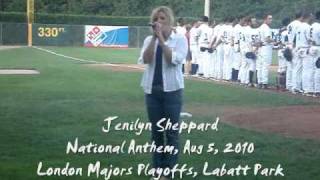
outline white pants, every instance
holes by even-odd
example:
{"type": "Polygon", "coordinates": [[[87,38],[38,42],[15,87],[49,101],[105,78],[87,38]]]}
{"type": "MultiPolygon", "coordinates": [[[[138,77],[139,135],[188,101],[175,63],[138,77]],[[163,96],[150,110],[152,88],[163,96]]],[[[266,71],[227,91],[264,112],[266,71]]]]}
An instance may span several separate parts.
{"type": "Polygon", "coordinates": [[[299,49],[301,50],[296,50],[294,54],[295,54],[293,59],[293,63],[292,80],[292,89],[295,90],[302,91],[302,69],[303,65],[302,64],[302,60],[306,53],[306,49],[299,49]]]}
{"type": "Polygon", "coordinates": [[[292,90],[292,79],[293,65],[292,61],[290,62],[287,61],[286,64],[287,64],[286,73],[286,89],[290,91],[292,90]]]}
{"type": "Polygon", "coordinates": [[[316,68],[315,65],[316,62],[319,57],[320,59],[320,47],[318,46],[314,46],[310,49],[310,53],[313,59],[314,65],[314,74],[313,78],[314,90],[315,93],[320,93],[320,68],[316,68]]]}
{"type": "Polygon", "coordinates": [[[315,71],[316,67],[315,66],[315,60],[312,56],[308,55],[306,57],[302,58],[302,88],[305,93],[313,93],[314,91],[314,85],[315,71]]]}
{"type": "Polygon", "coordinates": [[[210,60],[209,64],[210,68],[209,76],[215,78],[216,63],[216,60],[217,54],[215,50],[214,52],[210,54],[210,60]]]}
{"type": "Polygon", "coordinates": [[[239,79],[241,83],[245,84],[249,83],[249,65],[248,61],[249,62],[247,58],[245,56],[245,52],[241,53],[241,64],[239,74],[239,79]]]}
{"type": "Polygon", "coordinates": [[[256,70],[256,60],[248,59],[247,58],[248,64],[248,70],[251,71],[255,72],[256,70]]]}
{"type": "Polygon", "coordinates": [[[191,57],[192,59],[191,63],[194,64],[198,64],[199,55],[199,51],[200,51],[198,46],[196,45],[190,45],[191,56],[193,57],[191,57]]]}
{"type": "Polygon", "coordinates": [[[230,45],[226,44],[224,46],[224,54],[223,71],[223,79],[226,80],[231,80],[232,76],[232,58],[233,56],[232,51],[232,47],[230,45]]]}
{"type": "Polygon", "coordinates": [[[272,59],[272,54],[267,54],[263,52],[259,53],[259,54],[257,58],[256,66],[257,72],[257,76],[258,84],[268,84],[269,76],[269,67],[271,63],[272,59]]]}
{"type": "Polygon", "coordinates": [[[256,60],[252,60],[252,59],[245,58],[247,62],[247,67],[245,72],[244,79],[243,83],[247,84],[250,83],[250,71],[255,72],[256,70],[256,60]]]}
{"type": "Polygon", "coordinates": [[[287,67],[287,62],[284,56],[283,55],[283,50],[279,50],[278,53],[278,71],[277,71],[278,73],[283,72],[285,72],[287,67]]]}
{"type": "Polygon", "coordinates": [[[199,67],[198,66],[198,70],[197,74],[203,74],[204,72],[204,68],[205,60],[207,57],[207,52],[203,52],[199,51],[198,65],[199,67]]]}
{"type": "Polygon", "coordinates": [[[210,76],[210,66],[211,54],[206,51],[204,52],[202,52],[200,53],[202,58],[201,57],[202,64],[203,76],[207,78],[211,77],[210,76]]]}
{"type": "Polygon", "coordinates": [[[224,55],[224,51],[222,43],[221,45],[219,45],[216,49],[217,53],[216,57],[216,61],[217,61],[215,65],[216,65],[216,69],[215,76],[217,79],[222,79],[223,75],[223,69],[224,55]]]}
{"type": "Polygon", "coordinates": [[[232,67],[236,70],[240,70],[241,64],[241,53],[239,52],[234,52],[233,55],[232,63],[232,67]]]}
{"type": "Polygon", "coordinates": [[[319,69],[317,68],[315,69],[314,78],[314,92],[319,93],[320,93],[320,67],[319,69]]]}

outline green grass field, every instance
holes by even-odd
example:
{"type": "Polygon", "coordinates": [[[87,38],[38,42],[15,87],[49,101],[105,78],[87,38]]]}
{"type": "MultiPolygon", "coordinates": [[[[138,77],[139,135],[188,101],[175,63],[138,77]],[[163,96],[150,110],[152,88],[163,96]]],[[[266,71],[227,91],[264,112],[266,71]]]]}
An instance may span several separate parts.
{"type": "MultiPolygon", "coordinates": [[[[116,131],[108,133],[102,133],[101,128],[104,124],[103,119],[109,116],[119,116],[118,122],[130,122],[139,118],[143,121],[147,121],[144,103],[144,95],[140,85],[141,72],[120,72],[89,67],[81,63],[56,56],[31,48],[20,48],[0,51],[0,68],[34,68],[40,71],[41,75],[0,75],[0,176],[0,180],[69,179],[97,179],[95,176],[87,177],[85,173],[81,176],[65,177],[37,177],[37,170],[38,162],[42,161],[45,167],[51,166],[63,167],[67,161],[74,167],[86,167],[90,163],[101,161],[103,167],[107,167],[111,164],[122,167],[135,166],[140,163],[147,163],[151,161],[151,154],[130,155],[126,154],[88,154],[82,155],[66,154],[67,142],[79,137],[79,142],[85,144],[91,142],[102,144],[119,144],[124,140],[134,139],[139,143],[144,143],[150,139],[150,133],[145,132],[140,136],[136,136],[132,132],[116,131]]],[[[189,138],[196,145],[205,145],[214,142],[219,149],[223,149],[226,143],[252,142],[256,145],[254,153],[245,155],[232,153],[213,155],[205,153],[190,156],[182,153],[179,162],[188,164],[201,172],[202,164],[207,160],[211,168],[218,167],[225,163],[230,167],[240,165],[260,163],[268,167],[273,167],[280,163],[284,168],[285,177],[242,176],[238,177],[225,176],[220,178],[199,175],[196,179],[204,180],[209,179],[245,179],[254,180],[259,179],[316,180],[320,179],[320,141],[289,138],[267,133],[260,133],[239,128],[221,123],[218,132],[194,132],[190,134],[182,133],[181,138],[181,145],[189,138]]],[[[307,106],[317,104],[302,97],[293,97],[288,95],[243,88],[239,86],[217,84],[197,81],[187,80],[184,99],[185,103],[184,109],[193,113],[192,121],[199,122],[210,122],[218,116],[223,108],[234,107],[267,107],[301,105],[307,106]],[[203,112],[194,112],[195,109],[204,109],[203,112]]],[[[136,63],[140,49],[105,49],[54,47],[46,48],[62,54],[80,58],[113,63],[136,63]]],[[[144,176],[134,174],[130,176],[114,177],[112,179],[132,180],[149,179],[144,176]]],[[[192,179],[187,176],[182,179],[192,179]]],[[[102,175],[98,179],[105,179],[102,175]]]]}

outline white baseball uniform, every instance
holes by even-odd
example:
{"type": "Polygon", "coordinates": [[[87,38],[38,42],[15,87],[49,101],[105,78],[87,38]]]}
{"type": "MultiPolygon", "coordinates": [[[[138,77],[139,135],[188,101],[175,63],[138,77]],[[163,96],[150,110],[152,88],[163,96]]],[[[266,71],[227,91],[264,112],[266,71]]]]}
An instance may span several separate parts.
{"type": "Polygon", "coordinates": [[[233,28],[231,24],[227,24],[224,26],[223,33],[223,45],[224,51],[223,49],[224,54],[223,63],[223,79],[226,80],[231,80],[232,74],[232,63],[233,53],[231,44],[232,38],[233,28]]]}
{"type": "MultiPolygon", "coordinates": [[[[213,31],[212,33],[212,28],[209,27],[208,24],[204,23],[199,26],[199,48],[203,47],[208,49],[211,38],[213,31]]],[[[210,70],[208,66],[210,59],[211,54],[206,50],[207,51],[201,52],[200,50],[199,57],[199,69],[198,74],[203,74],[204,77],[209,77],[210,73],[210,70]]]]}
{"type": "MultiPolygon", "coordinates": [[[[311,36],[311,40],[315,43],[313,47],[312,45],[312,50],[311,55],[313,58],[313,60],[314,64],[319,57],[320,59],[320,23],[318,22],[314,22],[311,27],[311,31],[310,36],[311,36]]],[[[314,92],[316,93],[320,93],[320,68],[315,68],[314,71],[314,92]]]]}
{"type": "Polygon", "coordinates": [[[234,48],[233,67],[235,70],[239,70],[240,68],[241,62],[240,45],[240,40],[242,28],[243,27],[239,24],[237,24],[233,29],[234,48]]]}
{"type": "MultiPolygon", "coordinates": [[[[253,44],[261,41],[261,39],[260,34],[258,29],[254,28],[250,28],[249,31],[248,36],[247,34],[248,38],[248,44],[250,51],[255,51],[257,47],[254,47],[253,44]]],[[[256,71],[256,61],[254,60],[249,59],[249,71],[256,71]]]]}
{"type": "Polygon", "coordinates": [[[240,39],[240,46],[241,60],[241,64],[239,74],[239,78],[241,83],[244,84],[248,84],[249,82],[249,78],[248,74],[249,68],[249,62],[245,55],[246,53],[250,51],[249,46],[249,39],[250,35],[251,27],[247,26],[243,26],[242,29],[240,39]]]}
{"type": "MultiPolygon", "coordinates": [[[[220,43],[216,48],[216,55],[215,72],[214,77],[219,80],[221,80],[223,77],[223,66],[224,52],[223,43],[220,43]]],[[[214,29],[216,40],[217,38],[217,41],[221,40],[223,41],[223,34],[225,26],[226,25],[217,25],[214,29]]]]}
{"type": "MultiPolygon", "coordinates": [[[[281,73],[286,72],[287,66],[287,62],[283,55],[283,50],[279,50],[278,53],[278,73],[281,73]]],[[[281,32],[280,37],[280,42],[286,46],[287,44],[288,46],[288,32],[287,30],[283,30],[285,31],[281,32]]]]}
{"type": "Polygon", "coordinates": [[[288,33],[288,40],[289,46],[290,44],[292,49],[293,47],[293,45],[297,29],[297,27],[302,23],[298,20],[296,20],[292,21],[287,27],[288,33]]]}
{"type": "Polygon", "coordinates": [[[294,62],[294,67],[293,72],[294,70],[295,77],[293,77],[293,89],[296,91],[303,91],[307,93],[313,92],[313,80],[311,80],[311,72],[314,64],[310,62],[310,58],[311,58],[308,54],[310,35],[310,31],[311,27],[308,23],[303,22],[297,27],[295,36],[296,42],[296,52],[297,54],[294,62]]]}
{"type": "Polygon", "coordinates": [[[199,52],[199,46],[198,42],[199,38],[199,29],[195,27],[192,27],[190,30],[190,49],[192,57],[192,61],[190,61],[194,64],[198,64],[199,52]]]}
{"type": "MultiPolygon", "coordinates": [[[[186,34],[186,28],[183,26],[177,26],[176,28],[175,26],[176,33],[179,34],[183,35],[184,37],[186,34]]],[[[184,59],[183,62],[184,65],[186,63],[186,59],[184,59]]]]}
{"type": "Polygon", "coordinates": [[[263,84],[268,85],[269,67],[271,65],[272,59],[272,51],[273,45],[270,43],[266,42],[267,39],[272,37],[272,33],[270,28],[267,24],[263,24],[259,27],[259,31],[261,39],[262,45],[259,49],[257,61],[257,74],[258,84],[263,84]]]}
{"type": "Polygon", "coordinates": [[[286,73],[287,80],[286,78],[287,84],[287,89],[291,91],[293,91],[293,79],[296,79],[296,72],[294,71],[297,59],[296,48],[295,49],[294,44],[297,28],[301,23],[299,20],[294,20],[287,26],[288,34],[288,43],[287,47],[291,49],[292,49],[293,58],[292,61],[287,63],[287,75],[286,73]]]}
{"type": "MultiPolygon", "coordinates": [[[[286,72],[286,88],[287,90],[291,90],[292,88],[292,61],[287,61],[283,55],[283,53],[284,49],[278,51],[278,73],[286,72]]],[[[282,44],[283,44],[285,48],[289,48],[289,40],[288,29],[287,29],[282,32],[281,31],[280,40],[282,44]]]]}

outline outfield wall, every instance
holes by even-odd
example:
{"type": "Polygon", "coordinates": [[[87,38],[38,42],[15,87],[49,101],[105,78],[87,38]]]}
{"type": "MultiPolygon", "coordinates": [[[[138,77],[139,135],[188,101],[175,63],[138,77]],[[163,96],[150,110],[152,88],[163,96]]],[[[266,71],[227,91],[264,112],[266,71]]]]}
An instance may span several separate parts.
{"type": "Polygon", "coordinates": [[[3,45],[27,45],[27,31],[28,27],[26,23],[0,23],[0,44],[3,45]]]}
{"type": "Polygon", "coordinates": [[[58,25],[38,24],[33,24],[32,31],[33,34],[32,39],[32,44],[38,46],[82,46],[84,42],[84,33],[83,26],[81,25],[62,25],[56,24],[58,25]]]}
{"type": "MultiPolygon", "coordinates": [[[[97,26],[75,25],[53,24],[33,24],[32,33],[32,44],[38,46],[77,46],[96,47],[94,46],[103,47],[120,47],[139,48],[141,47],[146,36],[150,35],[150,31],[149,27],[137,26],[97,26]],[[111,28],[111,32],[96,33],[91,33],[97,31],[88,30],[88,28],[95,29],[102,29],[102,30],[111,28]],[[88,36],[95,40],[91,45],[88,41],[88,36]],[[119,27],[118,31],[114,31],[114,27],[119,27]],[[110,42],[111,44],[104,44],[104,42],[110,42]],[[102,45],[96,45],[100,43],[102,45]]],[[[28,35],[27,31],[28,27],[26,23],[0,23],[0,45],[28,45],[28,35]]]]}

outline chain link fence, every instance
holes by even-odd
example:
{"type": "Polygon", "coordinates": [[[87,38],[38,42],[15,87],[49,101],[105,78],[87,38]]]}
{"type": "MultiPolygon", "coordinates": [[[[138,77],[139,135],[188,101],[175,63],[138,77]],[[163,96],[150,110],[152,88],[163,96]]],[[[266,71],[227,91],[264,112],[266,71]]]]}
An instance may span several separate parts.
{"type": "MultiPolygon", "coordinates": [[[[33,33],[33,45],[42,46],[84,46],[85,26],[83,25],[76,25],[48,24],[34,24],[32,29],[33,33]]],[[[25,23],[0,23],[0,45],[28,45],[28,25],[25,23]]],[[[129,48],[140,48],[143,44],[144,39],[149,35],[151,35],[150,27],[144,26],[129,26],[129,40],[128,42],[129,48]]]]}
{"type": "Polygon", "coordinates": [[[151,35],[151,31],[150,27],[134,26],[130,26],[129,29],[129,47],[135,48],[139,48],[142,47],[144,39],[149,35],[151,35]]]}

